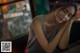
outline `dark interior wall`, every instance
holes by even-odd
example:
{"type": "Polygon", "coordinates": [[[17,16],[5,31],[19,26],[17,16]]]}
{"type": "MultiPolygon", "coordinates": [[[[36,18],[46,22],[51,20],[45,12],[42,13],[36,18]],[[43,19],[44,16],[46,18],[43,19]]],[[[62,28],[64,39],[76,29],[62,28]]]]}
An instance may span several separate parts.
{"type": "Polygon", "coordinates": [[[80,40],[80,21],[75,21],[72,25],[71,31],[70,34],[70,43],[74,43],[80,40]]]}
{"type": "Polygon", "coordinates": [[[26,35],[22,37],[14,40],[12,40],[13,50],[12,48],[13,52],[18,53],[24,53],[25,49],[27,45],[28,37],[28,35],[26,35]]]}

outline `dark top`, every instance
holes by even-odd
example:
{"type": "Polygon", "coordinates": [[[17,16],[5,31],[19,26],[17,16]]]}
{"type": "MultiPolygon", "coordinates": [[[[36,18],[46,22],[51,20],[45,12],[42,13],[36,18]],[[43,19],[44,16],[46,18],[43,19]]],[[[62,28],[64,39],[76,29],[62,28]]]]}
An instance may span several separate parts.
{"type": "MultiPolygon", "coordinates": [[[[45,53],[45,52],[37,40],[36,36],[32,28],[31,27],[30,25],[30,29],[28,41],[28,45],[27,46],[29,50],[29,53],[45,53]]],[[[42,28],[46,38],[47,38],[48,42],[49,42],[54,38],[57,33],[59,29],[59,27],[58,26],[54,26],[54,30],[52,32],[48,33],[46,32],[45,23],[44,25],[45,21],[44,23],[45,17],[44,15],[39,15],[40,18],[42,22],[42,28]]],[[[61,51],[57,46],[54,52],[55,53],[61,53],[61,51]]],[[[35,17],[34,19],[38,18],[39,17],[35,17]]]]}

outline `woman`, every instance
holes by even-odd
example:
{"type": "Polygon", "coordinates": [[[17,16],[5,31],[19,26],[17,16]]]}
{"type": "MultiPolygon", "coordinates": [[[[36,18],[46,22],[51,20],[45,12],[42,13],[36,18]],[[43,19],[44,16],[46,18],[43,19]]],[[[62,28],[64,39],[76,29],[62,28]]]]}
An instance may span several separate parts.
{"type": "Polygon", "coordinates": [[[76,6],[75,5],[71,5],[69,6],[63,6],[59,8],[58,8],[54,11],[53,11],[50,13],[46,15],[40,15],[34,18],[31,24],[30,29],[29,37],[28,41],[28,45],[27,46],[29,50],[27,51],[30,53],[60,53],[59,49],[60,50],[66,49],[67,45],[68,47],[69,39],[70,29],[72,24],[75,19],[75,17],[73,17],[75,14],[77,10],[76,6]]]}

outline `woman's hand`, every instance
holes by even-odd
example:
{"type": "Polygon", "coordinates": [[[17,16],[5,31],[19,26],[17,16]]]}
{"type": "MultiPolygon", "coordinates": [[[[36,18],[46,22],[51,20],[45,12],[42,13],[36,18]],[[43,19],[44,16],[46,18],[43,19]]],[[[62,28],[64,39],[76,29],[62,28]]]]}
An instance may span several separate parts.
{"type": "Polygon", "coordinates": [[[67,24],[65,29],[62,35],[63,35],[59,43],[59,48],[63,49],[67,49],[65,48],[67,47],[69,42],[70,32],[72,24],[75,20],[75,17],[72,18],[65,23],[67,24]]]}
{"type": "Polygon", "coordinates": [[[74,17],[72,17],[69,21],[69,22],[73,22],[72,23],[77,19],[75,15],[74,17]]]}

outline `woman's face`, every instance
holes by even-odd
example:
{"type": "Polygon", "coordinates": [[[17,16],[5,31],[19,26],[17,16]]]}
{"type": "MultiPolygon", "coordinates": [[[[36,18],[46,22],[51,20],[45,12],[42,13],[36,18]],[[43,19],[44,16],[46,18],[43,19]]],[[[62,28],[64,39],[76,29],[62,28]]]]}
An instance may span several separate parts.
{"type": "Polygon", "coordinates": [[[62,23],[63,22],[68,21],[75,12],[75,8],[72,6],[70,6],[66,8],[62,8],[58,10],[56,16],[56,20],[58,23],[62,23]]]}

